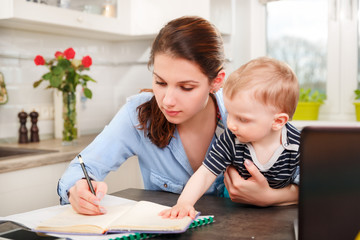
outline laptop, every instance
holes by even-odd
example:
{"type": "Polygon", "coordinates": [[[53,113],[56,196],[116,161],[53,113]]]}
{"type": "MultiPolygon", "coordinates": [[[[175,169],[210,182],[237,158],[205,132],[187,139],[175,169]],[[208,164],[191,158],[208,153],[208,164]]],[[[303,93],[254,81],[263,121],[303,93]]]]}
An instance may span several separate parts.
{"type": "Polygon", "coordinates": [[[304,128],[301,133],[300,156],[300,172],[298,229],[295,228],[295,234],[298,230],[298,240],[325,239],[349,239],[353,240],[360,235],[360,127],[326,127],[310,126],[304,128]]]}

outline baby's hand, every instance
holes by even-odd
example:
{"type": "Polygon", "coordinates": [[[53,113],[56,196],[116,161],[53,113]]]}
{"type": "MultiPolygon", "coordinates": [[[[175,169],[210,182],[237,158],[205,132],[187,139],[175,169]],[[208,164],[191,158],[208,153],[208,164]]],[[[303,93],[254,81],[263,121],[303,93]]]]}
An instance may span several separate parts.
{"type": "Polygon", "coordinates": [[[193,219],[195,218],[196,214],[196,212],[193,206],[188,204],[176,204],[176,205],[171,208],[172,209],[167,209],[160,212],[159,215],[163,217],[164,218],[169,218],[173,219],[177,218],[180,219],[186,216],[188,216],[193,219]]]}

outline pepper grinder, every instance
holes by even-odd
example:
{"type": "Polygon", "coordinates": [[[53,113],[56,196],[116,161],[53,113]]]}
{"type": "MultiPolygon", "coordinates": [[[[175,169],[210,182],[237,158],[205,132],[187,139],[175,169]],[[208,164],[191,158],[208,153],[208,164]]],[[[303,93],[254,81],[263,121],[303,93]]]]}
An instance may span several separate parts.
{"type": "Polygon", "coordinates": [[[39,114],[34,109],[29,115],[31,119],[32,125],[30,130],[31,134],[30,141],[33,142],[38,142],[40,141],[39,136],[39,130],[37,124],[39,114]]]}
{"type": "Polygon", "coordinates": [[[28,114],[22,110],[18,115],[18,116],[20,120],[19,138],[19,143],[28,143],[28,131],[26,127],[26,122],[28,114]]]}

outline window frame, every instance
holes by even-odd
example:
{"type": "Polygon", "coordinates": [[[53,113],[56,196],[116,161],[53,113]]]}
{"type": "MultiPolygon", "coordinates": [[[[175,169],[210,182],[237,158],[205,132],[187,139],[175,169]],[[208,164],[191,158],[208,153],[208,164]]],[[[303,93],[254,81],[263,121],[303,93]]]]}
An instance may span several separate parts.
{"type": "MultiPolygon", "coordinates": [[[[320,107],[319,121],[342,122],[355,122],[355,108],[353,104],[355,96],[354,91],[358,85],[357,73],[358,53],[358,0],[328,0],[328,26],[327,81],[326,88],[327,98],[324,104],[320,107]]],[[[258,49],[249,52],[248,55],[249,60],[266,54],[266,48],[261,47],[266,45],[266,8],[267,0],[251,0],[248,4],[250,15],[250,27],[255,30],[248,36],[250,45],[248,49],[258,49]],[[259,34],[259,29],[265,31],[259,34]]],[[[282,2],[287,0],[278,0],[282,2]]]]}

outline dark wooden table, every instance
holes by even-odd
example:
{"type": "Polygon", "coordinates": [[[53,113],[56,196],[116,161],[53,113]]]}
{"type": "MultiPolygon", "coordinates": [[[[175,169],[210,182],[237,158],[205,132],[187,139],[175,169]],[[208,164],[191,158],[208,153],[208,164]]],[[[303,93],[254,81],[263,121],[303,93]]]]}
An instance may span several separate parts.
{"type": "MultiPolygon", "coordinates": [[[[271,207],[263,208],[233,203],[230,199],[206,195],[199,200],[195,206],[196,210],[200,211],[202,215],[214,215],[215,222],[211,224],[197,228],[191,229],[181,234],[160,235],[154,239],[170,239],[193,240],[204,239],[208,240],[233,239],[246,239],[287,240],[295,239],[293,222],[297,217],[298,206],[294,205],[293,206],[271,207]]],[[[128,189],[111,194],[113,195],[134,200],[146,200],[170,206],[175,204],[179,195],[166,192],[153,191],[136,189],[128,189]]]]}
{"type": "MultiPolygon", "coordinates": [[[[290,240],[295,239],[293,224],[294,219],[297,218],[298,207],[296,205],[279,207],[269,207],[263,208],[233,203],[230,199],[206,195],[199,200],[195,206],[198,211],[203,215],[214,215],[215,222],[211,224],[187,230],[184,234],[166,234],[158,236],[154,239],[206,240],[219,240],[224,239],[228,240],[235,239],[243,239],[258,240],[262,239],[271,240],[290,240]]],[[[113,195],[138,201],[145,200],[171,206],[175,204],[179,195],[166,192],[144,190],[138,189],[128,189],[111,194],[113,195]]],[[[3,232],[20,227],[10,222],[0,224],[0,232],[3,232]]]]}

